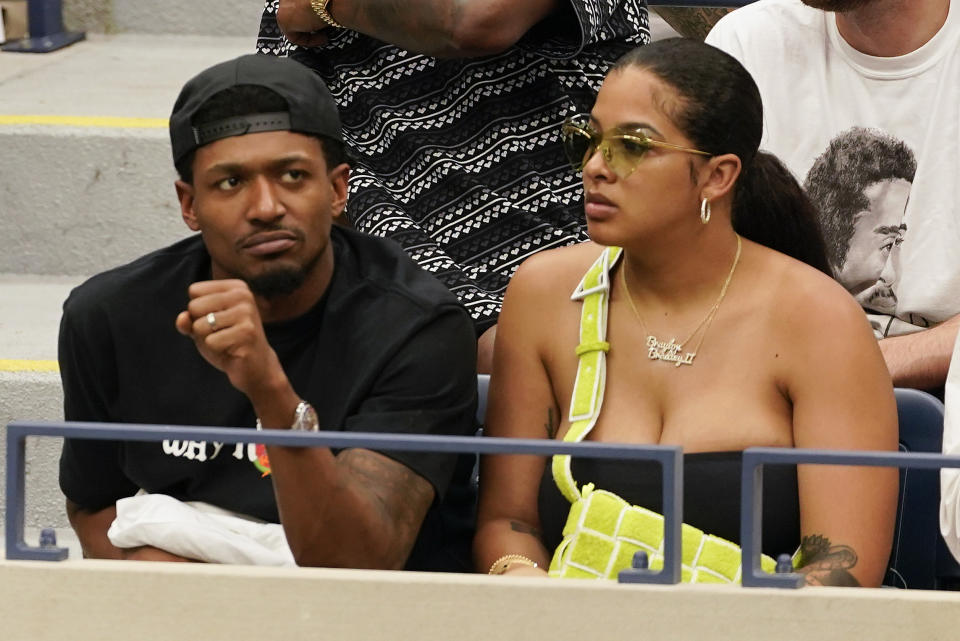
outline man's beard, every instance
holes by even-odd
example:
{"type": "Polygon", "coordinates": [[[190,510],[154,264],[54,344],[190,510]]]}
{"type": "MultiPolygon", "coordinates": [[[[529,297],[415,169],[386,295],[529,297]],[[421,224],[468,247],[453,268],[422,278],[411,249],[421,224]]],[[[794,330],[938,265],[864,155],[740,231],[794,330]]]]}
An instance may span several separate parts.
{"type": "Polygon", "coordinates": [[[265,298],[270,299],[291,295],[300,288],[317,265],[321,257],[329,248],[325,247],[306,263],[299,266],[279,266],[268,269],[262,273],[256,275],[243,278],[255,295],[265,298]]]}
{"type": "Polygon", "coordinates": [[[893,314],[895,313],[898,300],[892,286],[883,281],[878,281],[876,284],[856,294],[855,297],[864,309],[885,314],[893,314]]]}
{"type": "Polygon", "coordinates": [[[857,9],[875,1],[873,0],[800,0],[806,5],[818,9],[831,12],[843,12],[857,9]]]}
{"type": "Polygon", "coordinates": [[[308,271],[304,268],[282,267],[254,276],[245,279],[252,292],[258,296],[269,299],[291,295],[302,286],[306,279],[308,271]]]}

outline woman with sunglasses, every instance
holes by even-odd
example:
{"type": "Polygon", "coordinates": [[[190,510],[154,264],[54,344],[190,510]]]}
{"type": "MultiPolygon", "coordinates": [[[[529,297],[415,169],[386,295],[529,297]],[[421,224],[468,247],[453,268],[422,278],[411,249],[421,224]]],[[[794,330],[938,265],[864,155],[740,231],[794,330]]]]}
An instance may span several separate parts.
{"type": "MultiPolygon", "coordinates": [[[[703,43],[678,38],[644,46],[624,56],[607,75],[591,114],[567,120],[561,133],[572,165],[583,174],[586,222],[592,242],[538,254],[520,267],[509,286],[500,319],[485,431],[492,436],[678,445],[684,448],[684,522],[713,535],[738,543],[740,451],[752,446],[874,450],[897,449],[897,419],[891,380],[860,306],[828,274],[822,243],[805,198],[796,183],[775,159],[757,152],[762,132],[762,106],[754,80],[735,59],[703,43]]],[[[764,480],[763,552],[773,555],[801,550],[794,563],[812,584],[880,585],[889,555],[896,504],[896,469],[811,466],[767,468],[764,480]]],[[[616,493],[630,504],[660,511],[660,469],[654,464],[597,460],[504,455],[484,457],[475,554],[477,570],[500,574],[543,576],[560,541],[571,503],[587,495],[587,484],[616,493]]],[[[590,576],[577,568],[564,576],[590,576]]]]}

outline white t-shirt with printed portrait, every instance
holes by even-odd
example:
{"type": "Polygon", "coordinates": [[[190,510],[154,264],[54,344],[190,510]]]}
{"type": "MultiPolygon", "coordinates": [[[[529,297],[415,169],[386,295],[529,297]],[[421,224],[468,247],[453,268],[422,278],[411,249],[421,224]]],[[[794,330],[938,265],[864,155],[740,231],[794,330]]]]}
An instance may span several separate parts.
{"type": "Polygon", "coordinates": [[[904,334],[934,325],[960,313],[960,45],[960,2],[953,1],[945,24],[927,44],[905,56],[885,58],[870,56],[853,49],[839,34],[833,13],[807,7],[799,0],[761,0],[726,15],[708,35],[707,42],[735,56],[750,71],[759,86],[764,106],[764,134],[761,147],[778,155],[807,189],[819,209],[836,276],[867,310],[878,337],[904,334]]]}

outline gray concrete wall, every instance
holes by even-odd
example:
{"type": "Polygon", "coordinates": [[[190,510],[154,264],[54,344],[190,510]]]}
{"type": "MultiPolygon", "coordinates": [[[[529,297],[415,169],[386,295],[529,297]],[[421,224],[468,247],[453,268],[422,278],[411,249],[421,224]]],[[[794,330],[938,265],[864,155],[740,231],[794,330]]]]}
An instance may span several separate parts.
{"type": "MultiPolygon", "coordinates": [[[[57,335],[62,303],[80,278],[53,278],[28,275],[0,275],[0,360],[0,402],[0,470],[6,464],[6,425],[17,420],[62,420],[62,393],[58,371],[49,367],[56,358],[57,335]]],[[[27,440],[26,475],[26,526],[30,528],[67,527],[63,498],[59,491],[57,469],[61,439],[45,438],[31,438],[27,440]]],[[[6,475],[0,475],[0,517],[6,512],[6,475]]]]}
{"type": "MultiPolygon", "coordinates": [[[[53,438],[29,438],[26,445],[25,484],[25,526],[29,528],[55,527],[69,530],[63,499],[58,486],[58,467],[61,439],[53,438]]],[[[14,420],[62,420],[62,392],[58,373],[33,373],[23,372],[13,373],[0,371],[0,464],[6,469],[6,425],[14,420]]],[[[6,479],[4,474],[0,479],[0,492],[3,497],[1,517],[6,512],[6,479]]]]}
{"type": "Polygon", "coordinates": [[[175,179],[165,130],[109,130],[36,127],[0,127],[0,147],[7,155],[31,161],[4,165],[0,185],[0,216],[8,233],[20,241],[0,251],[0,273],[61,274],[91,274],[124,263],[191,233],[182,221],[173,185],[175,179]]]}
{"type": "Polygon", "coordinates": [[[160,2],[149,0],[64,0],[64,21],[68,29],[90,31],[96,33],[128,33],[231,36],[255,37],[258,31],[259,21],[264,4],[263,0],[164,0],[160,2]]]}

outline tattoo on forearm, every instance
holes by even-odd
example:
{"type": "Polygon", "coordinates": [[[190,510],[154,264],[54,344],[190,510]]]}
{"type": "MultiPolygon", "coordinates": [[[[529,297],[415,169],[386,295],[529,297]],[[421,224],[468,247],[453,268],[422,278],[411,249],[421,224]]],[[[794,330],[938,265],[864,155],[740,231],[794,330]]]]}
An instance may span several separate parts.
{"type": "Polygon", "coordinates": [[[550,406],[547,410],[547,418],[544,425],[547,436],[551,440],[555,438],[559,426],[559,422],[557,414],[555,411],[554,407],[550,406]]]}
{"type": "Polygon", "coordinates": [[[538,529],[522,522],[511,520],[510,525],[511,529],[516,532],[527,534],[540,538],[541,534],[538,529]]]}
{"type": "Polygon", "coordinates": [[[848,571],[857,564],[858,558],[852,547],[844,545],[834,545],[827,537],[820,535],[804,536],[801,542],[801,566],[798,571],[806,575],[806,583],[814,585],[825,585],[855,587],[860,585],[856,578],[848,571]]]}
{"type": "Polygon", "coordinates": [[[683,36],[702,40],[721,17],[722,17],[732,9],[714,8],[668,8],[658,7],[653,9],[676,31],[683,36]]]}
{"type": "Polygon", "coordinates": [[[368,492],[383,522],[394,527],[397,541],[411,546],[420,528],[423,518],[434,498],[433,485],[401,463],[374,452],[362,449],[350,449],[342,452],[337,457],[338,463],[348,469],[354,480],[368,492]]]}

